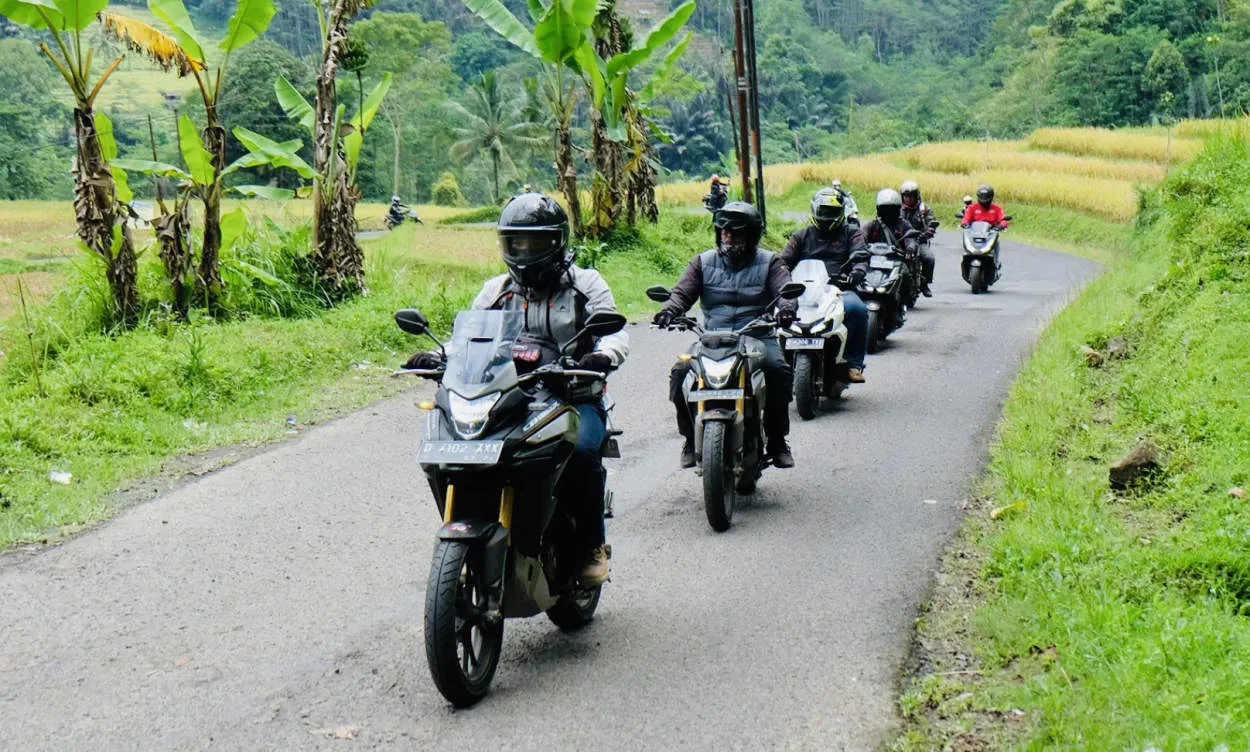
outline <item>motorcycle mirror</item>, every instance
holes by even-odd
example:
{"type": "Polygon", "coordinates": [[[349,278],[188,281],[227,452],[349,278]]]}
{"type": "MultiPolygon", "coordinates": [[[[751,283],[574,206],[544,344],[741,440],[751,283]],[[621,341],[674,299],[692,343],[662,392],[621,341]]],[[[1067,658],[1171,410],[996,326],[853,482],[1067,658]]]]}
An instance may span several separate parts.
{"type": "Polygon", "coordinates": [[[1010,221],[1014,218],[1010,215],[1006,215],[1002,218],[1007,221],[1010,221]]]}
{"type": "Polygon", "coordinates": [[[806,290],[805,284],[794,282],[788,282],[781,289],[779,297],[784,299],[791,300],[802,296],[806,290]]]}
{"type": "Polygon", "coordinates": [[[650,300],[658,302],[667,302],[671,296],[671,292],[666,288],[658,285],[647,288],[646,293],[647,296],[650,300]]]}
{"type": "Polygon", "coordinates": [[[584,332],[596,337],[608,336],[623,330],[628,320],[623,314],[608,312],[598,312],[589,317],[584,328],[584,332]]]}
{"type": "Polygon", "coordinates": [[[428,319],[417,309],[409,308],[397,311],[394,316],[396,323],[400,329],[407,333],[415,335],[420,335],[429,334],[430,332],[428,319]]]}

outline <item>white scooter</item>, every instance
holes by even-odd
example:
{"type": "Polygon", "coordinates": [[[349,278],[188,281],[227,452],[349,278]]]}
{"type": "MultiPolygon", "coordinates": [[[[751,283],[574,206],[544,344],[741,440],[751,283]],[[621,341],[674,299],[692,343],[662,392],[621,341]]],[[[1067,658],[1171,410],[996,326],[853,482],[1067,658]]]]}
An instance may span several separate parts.
{"type": "Polygon", "coordinates": [[[792,281],[803,284],[806,290],[797,300],[796,318],[789,328],[779,330],[778,336],[786,358],[794,372],[793,384],[796,409],[803,420],[815,418],[822,397],[836,399],[847,389],[845,351],[847,336],[841,291],[831,280],[824,262],[816,259],[806,259],[797,264],[791,276],[792,281]]]}

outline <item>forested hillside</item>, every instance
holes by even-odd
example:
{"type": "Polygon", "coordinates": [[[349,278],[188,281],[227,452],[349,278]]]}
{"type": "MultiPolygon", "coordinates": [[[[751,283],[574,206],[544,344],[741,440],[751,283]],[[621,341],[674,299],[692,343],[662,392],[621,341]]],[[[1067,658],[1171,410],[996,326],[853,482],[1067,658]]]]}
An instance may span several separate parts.
{"type": "MultiPolygon", "coordinates": [[[[1241,112],[1250,107],[1250,3],[1245,0],[992,0],[905,2],[901,0],[771,0],[757,4],[758,43],[765,158],[770,162],[825,159],[939,139],[1010,137],[1050,124],[1120,126],[1241,112]]],[[[491,200],[497,176],[503,191],[527,182],[550,186],[552,145],[544,140],[505,139],[500,169],[470,146],[485,122],[532,122],[536,131],[551,133],[536,64],[492,32],[458,0],[379,0],[352,25],[351,37],[368,53],[358,72],[341,73],[340,94],[349,102],[389,70],[396,79],[377,120],[367,133],[358,178],[364,197],[378,199],[397,191],[408,200],[481,203],[491,200]],[[482,73],[500,70],[494,90],[483,89],[482,73]]],[[[0,21],[0,81],[0,199],[68,197],[73,121],[56,72],[34,49],[40,33],[0,21]]],[[[690,24],[696,34],[677,73],[666,76],[646,106],[667,137],[655,153],[672,177],[700,176],[732,168],[732,132],[724,107],[732,78],[728,51],[732,43],[731,0],[703,0],[690,24]]],[[[303,0],[279,0],[277,14],[261,42],[244,49],[232,61],[221,104],[224,121],[282,140],[300,137],[300,127],[287,118],[274,97],[273,80],[281,73],[310,97],[319,36],[315,9],[303,0]]],[[[102,109],[113,118],[122,156],[153,158],[147,116],[151,115],[159,159],[176,159],[174,109],[196,116],[199,101],[189,80],[165,74],[133,52],[101,96],[102,109]]],[[[192,0],[187,4],[200,30],[220,34],[234,0],[192,0]]],[[[677,4],[668,0],[621,0],[622,9],[641,33],[677,4]]],[[[238,183],[262,180],[290,186],[293,174],[237,175],[238,183]]],[[[587,111],[583,101],[575,117],[576,143],[586,144],[587,111]]],[[[124,0],[120,12],[142,16],[145,4],[124,0]]],[[[94,28],[101,48],[123,51],[94,28]]],[[[228,139],[229,159],[242,155],[242,145],[228,139]]],[[[523,18],[527,4],[511,0],[505,4],[523,18]]]]}

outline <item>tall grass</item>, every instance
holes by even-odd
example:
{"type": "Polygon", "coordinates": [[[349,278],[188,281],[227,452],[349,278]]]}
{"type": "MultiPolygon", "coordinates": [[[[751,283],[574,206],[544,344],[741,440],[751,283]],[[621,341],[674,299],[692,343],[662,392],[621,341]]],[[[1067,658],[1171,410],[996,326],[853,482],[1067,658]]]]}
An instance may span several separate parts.
{"type": "Polygon", "coordinates": [[[1084,156],[1151,161],[1164,164],[1184,162],[1197,154],[1203,148],[1202,140],[1179,137],[1170,137],[1165,134],[1120,131],[1092,127],[1088,128],[1043,128],[1029,135],[1028,142],[1034,148],[1084,156]]]}
{"type": "Polygon", "coordinates": [[[981,142],[948,142],[922,145],[898,152],[898,161],[908,167],[947,173],[975,174],[991,170],[996,171],[1039,173],[1051,173],[1074,177],[1107,179],[1131,182],[1158,182],[1166,175],[1166,167],[1156,162],[1117,160],[1027,150],[1025,142],[985,141],[981,142]]]}

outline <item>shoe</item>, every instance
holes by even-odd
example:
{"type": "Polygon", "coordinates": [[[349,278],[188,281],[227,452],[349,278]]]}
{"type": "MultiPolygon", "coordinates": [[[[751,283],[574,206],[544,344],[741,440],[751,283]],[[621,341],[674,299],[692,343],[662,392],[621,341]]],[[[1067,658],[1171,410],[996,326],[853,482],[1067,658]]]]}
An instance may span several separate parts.
{"type": "Polygon", "coordinates": [[[696,463],[694,447],[692,441],[686,441],[682,446],[680,464],[683,469],[694,467],[696,463]]]}
{"type": "Polygon", "coordinates": [[[921,291],[923,296],[931,298],[933,294],[927,282],[922,287],[921,291]]]}
{"type": "Polygon", "coordinates": [[[795,462],[787,443],[784,439],[769,443],[768,452],[775,467],[784,469],[794,467],[795,462]]]}
{"type": "Polygon", "coordinates": [[[849,383],[865,383],[866,380],[861,369],[852,367],[848,369],[847,378],[849,383]]]}
{"type": "Polygon", "coordinates": [[[610,572],[609,561],[611,557],[611,546],[604,544],[593,549],[590,553],[586,563],[580,573],[580,583],[587,588],[593,588],[601,586],[608,581],[610,572]]]}

